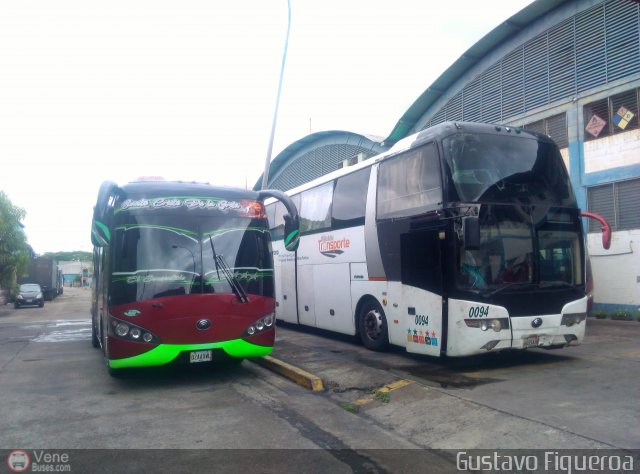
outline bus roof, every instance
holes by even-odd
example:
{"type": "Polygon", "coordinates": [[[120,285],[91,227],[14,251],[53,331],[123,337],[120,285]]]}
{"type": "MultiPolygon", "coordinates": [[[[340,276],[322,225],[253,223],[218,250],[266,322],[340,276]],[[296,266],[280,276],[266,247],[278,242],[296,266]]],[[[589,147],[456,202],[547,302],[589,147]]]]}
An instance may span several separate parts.
{"type": "Polygon", "coordinates": [[[233,187],[218,186],[214,186],[207,183],[185,182],[181,181],[138,181],[119,186],[118,193],[121,197],[130,196],[139,196],[143,195],[148,197],[173,195],[178,196],[190,196],[211,197],[229,199],[245,199],[258,200],[258,192],[251,190],[233,187]]]}
{"type": "Polygon", "coordinates": [[[441,139],[449,135],[464,132],[494,134],[498,135],[509,134],[544,141],[551,142],[552,140],[546,135],[516,127],[494,124],[471,122],[445,122],[432,126],[398,141],[393,147],[386,151],[354,165],[336,170],[285,192],[289,195],[293,195],[305,190],[373,165],[386,158],[408,150],[435,139],[441,139]]]}

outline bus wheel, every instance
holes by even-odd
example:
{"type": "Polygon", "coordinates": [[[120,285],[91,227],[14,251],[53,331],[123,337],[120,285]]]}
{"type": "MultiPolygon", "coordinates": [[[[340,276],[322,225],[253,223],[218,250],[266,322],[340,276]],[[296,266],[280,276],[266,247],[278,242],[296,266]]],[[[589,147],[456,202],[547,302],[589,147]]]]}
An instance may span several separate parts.
{"type": "Polygon", "coordinates": [[[377,301],[370,299],[365,301],[361,308],[358,319],[358,330],[361,341],[366,348],[376,351],[383,351],[389,346],[387,323],[385,315],[383,310],[377,301]]]}
{"type": "Polygon", "coordinates": [[[108,371],[109,375],[113,378],[122,378],[123,374],[122,370],[120,369],[114,369],[110,367],[108,367],[108,371]]]}

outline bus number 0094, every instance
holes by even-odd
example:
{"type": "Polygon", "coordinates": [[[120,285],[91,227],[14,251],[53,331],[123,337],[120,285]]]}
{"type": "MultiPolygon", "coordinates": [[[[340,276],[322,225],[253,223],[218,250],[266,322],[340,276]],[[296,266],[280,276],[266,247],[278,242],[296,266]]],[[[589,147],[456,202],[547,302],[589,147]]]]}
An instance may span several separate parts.
{"type": "Polygon", "coordinates": [[[416,315],[415,318],[415,324],[418,325],[427,325],[427,327],[429,323],[428,320],[428,316],[422,315],[416,315]]]}
{"type": "Polygon", "coordinates": [[[469,317],[471,318],[475,318],[484,317],[488,316],[489,310],[489,306],[478,306],[474,307],[469,308],[469,317]]]}

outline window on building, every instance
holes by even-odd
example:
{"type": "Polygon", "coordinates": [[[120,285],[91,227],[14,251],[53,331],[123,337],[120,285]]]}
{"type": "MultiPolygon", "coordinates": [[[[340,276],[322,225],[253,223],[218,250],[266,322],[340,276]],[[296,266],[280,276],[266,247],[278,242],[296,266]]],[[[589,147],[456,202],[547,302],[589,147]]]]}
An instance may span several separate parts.
{"type": "Polygon", "coordinates": [[[628,91],[595,101],[585,105],[583,109],[585,129],[584,138],[587,141],[639,128],[639,108],[638,106],[640,89],[633,89],[628,91]]]}
{"type": "MultiPolygon", "coordinates": [[[[640,229],[640,178],[624,181],[591,187],[587,188],[588,210],[600,215],[605,218],[610,225],[613,231],[636,229],[640,229]]],[[[589,219],[589,232],[600,232],[601,227],[599,223],[592,219],[589,219]]]]}
{"type": "Polygon", "coordinates": [[[568,147],[568,130],[566,118],[566,113],[562,113],[541,120],[523,125],[523,129],[544,134],[550,137],[557,144],[559,148],[564,148],[568,147]]]}

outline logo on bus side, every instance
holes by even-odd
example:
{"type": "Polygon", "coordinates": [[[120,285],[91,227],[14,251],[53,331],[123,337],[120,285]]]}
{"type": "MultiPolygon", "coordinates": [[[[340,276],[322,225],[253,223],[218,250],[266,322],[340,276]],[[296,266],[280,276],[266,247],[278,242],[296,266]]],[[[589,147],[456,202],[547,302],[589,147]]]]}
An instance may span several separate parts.
{"type": "Polygon", "coordinates": [[[343,249],[348,249],[350,246],[350,239],[345,238],[338,240],[334,239],[333,235],[323,235],[318,242],[318,248],[320,253],[325,256],[330,258],[334,258],[339,255],[340,255],[346,251],[343,249]]]}
{"type": "Polygon", "coordinates": [[[437,333],[433,330],[429,331],[428,328],[425,332],[421,329],[407,329],[407,342],[433,346],[438,346],[438,342],[437,333]]]}

